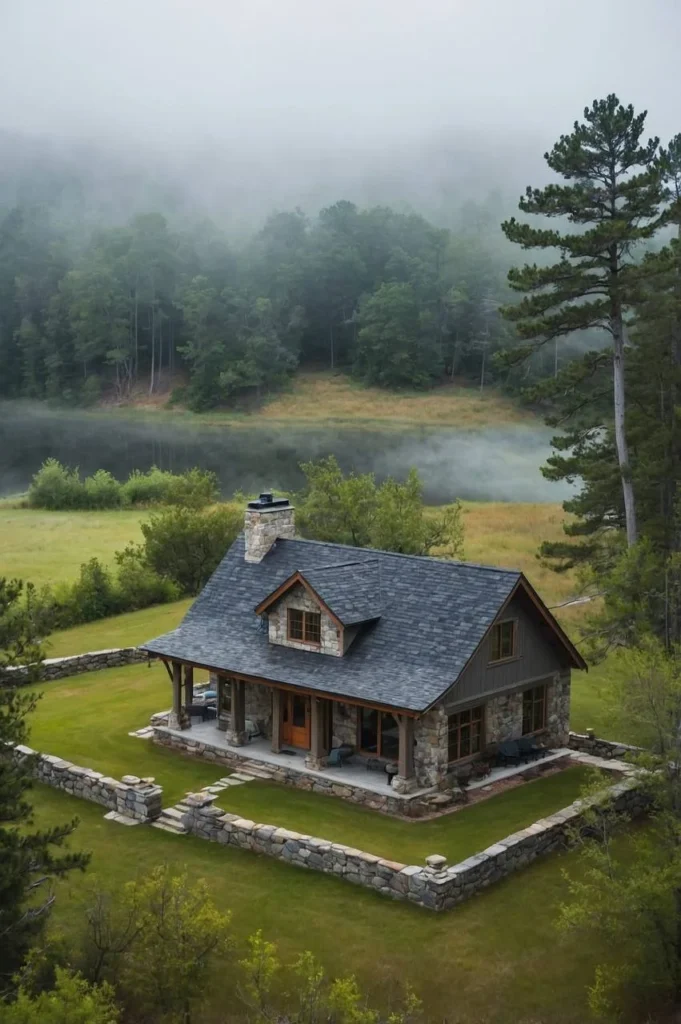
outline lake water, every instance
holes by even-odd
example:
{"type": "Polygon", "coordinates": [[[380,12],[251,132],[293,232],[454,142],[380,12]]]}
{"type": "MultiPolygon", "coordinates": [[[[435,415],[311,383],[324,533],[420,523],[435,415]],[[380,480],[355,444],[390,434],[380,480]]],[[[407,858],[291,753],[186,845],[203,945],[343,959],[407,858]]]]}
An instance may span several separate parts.
{"type": "Polygon", "coordinates": [[[512,501],[561,501],[570,493],[569,486],[546,481],[539,470],[550,451],[550,430],[535,426],[513,425],[469,431],[450,429],[385,431],[333,426],[285,427],[258,422],[254,415],[253,426],[198,426],[193,423],[170,422],[167,417],[136,419],[102,413],[55,411],[43,406],[23,403],[0,403],[0,496],[24,492],[43,461],[51,456],[88,474],[102,467],[122,479],[134,468],[144,470],[153,465],[176,472],[196,465],[216,472],[225,496],[238,489],[253,493],[269,489],[289,491],[300,488],[303,481],[299,463],[334,453],[345,471],[374,471],[379,479],[390,475],[402,479],[414,465],[423,479],[425,499],[430,503],[445,503],[455,498],[512,501]]]}

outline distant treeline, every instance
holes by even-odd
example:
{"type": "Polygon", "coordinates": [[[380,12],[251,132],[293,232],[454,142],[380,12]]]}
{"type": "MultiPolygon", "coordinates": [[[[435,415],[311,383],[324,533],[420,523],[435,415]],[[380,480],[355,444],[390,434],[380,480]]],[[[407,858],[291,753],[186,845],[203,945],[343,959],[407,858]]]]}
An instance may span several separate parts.
{"type": "Polygon", "coordinates": [[[202,508],[216,501],[219,495],[218,481],[215,473],[197,468],[176,474],[153,467],[145,473],[134,469],[125,482],[118,482],[110,472],[100,469],[89,477],[81,478],[78,470],[63,466],[57,459],[51,458],[46,460],[32,480],[28,494],[28,503],[31,507],[52,510],[91,509],[107,509],[130,506],[171,505],[193,508],[202,508]]]}
{"type": "MultiPolygon", "coordinates": [[[[211,223],[173,230],[160,212],[136,216],[127,226],[89,229],[67,224],[46,205],[17,206],[0,215],[0,395],[91,404],[105,391],[125,399],[137,386],[155,394],[180,368],[188,375],[188,387],[175,396],[199,410],[233,402],[235,397],[278,388],[299,365],[350,369],[362,381],[387,387],[429,387],[448,374],[484,383],[495,379],[490,357],[497,349],[515,344],[514,329],[499,317],[498,306],[509,298],[506,282],[507,261],[473,221],[456,233],[435,227],[420,215],[379,207],[364,209],[340,200],[311,221],[300,211],[274,213],[252,240],[236,245],[211,223]]],[[[556,372],[552,355],[542,351],[523,372],[523,382],[556,372]]]]}

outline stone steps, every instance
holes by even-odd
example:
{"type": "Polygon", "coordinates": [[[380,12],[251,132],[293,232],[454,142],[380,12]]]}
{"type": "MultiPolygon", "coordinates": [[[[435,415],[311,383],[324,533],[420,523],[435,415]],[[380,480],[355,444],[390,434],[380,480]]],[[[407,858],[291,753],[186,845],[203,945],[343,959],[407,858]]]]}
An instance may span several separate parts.
{"type": "Polygon", "coordinates": [[[187,831],[182,822],[182,816],[189,809],[181,803],[176,806],[163,809],[160,816],[152,823],[152,827],[158,828],[176,835],[186,835],[187,831]]]}

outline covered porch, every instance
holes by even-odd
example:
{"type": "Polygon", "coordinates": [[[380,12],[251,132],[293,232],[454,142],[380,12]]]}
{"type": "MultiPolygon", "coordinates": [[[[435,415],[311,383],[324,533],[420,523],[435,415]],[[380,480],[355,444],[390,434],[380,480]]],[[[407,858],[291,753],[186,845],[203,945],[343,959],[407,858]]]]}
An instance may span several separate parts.
{"type": "Polygon", "coordinates": [[[253,680],[210,672],[210,679],[215,691],[215,720],[192,724],[192,712],[195,708],[194,666],[173,661],[165,664],[172,683],[173,701],[168,723],[169,731],[187,733],[213,745],[238,752],[249,758],[336,778],[340,784],[352,782],[367,790],[405,794],[430,791],[418,786],[414,762],[414,714],[292,689],[264,680],[253,680]]]}

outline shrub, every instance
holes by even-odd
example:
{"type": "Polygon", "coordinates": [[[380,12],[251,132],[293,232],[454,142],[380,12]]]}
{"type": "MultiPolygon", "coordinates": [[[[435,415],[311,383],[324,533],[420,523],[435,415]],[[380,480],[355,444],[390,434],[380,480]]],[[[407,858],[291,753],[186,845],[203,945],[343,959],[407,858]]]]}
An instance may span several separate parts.
{"type": "Polygon", "coordinates": [[[195,467],[179,475],[168,474],[169,481],[165,499],[167,504],[181,506],[189,508],[200,508],[215,503],[219,496],[219,488],[216,474],[210,471],[200,469],[195,467]]]}
{"type": "Polygon", "coordinates": [[[168,603],[178,599],[182,595],[179,586],[169,578],[161,575],[145,562],[143,547],[128,546],[125,550],[116,554],[118,568],[116,574],[116,587],[121,608],[129,611],[138,610],[156,604],[168,603]]]}
{"type": "Polygon", "coordinates": [[[225,504],[210,510],[201,510],[178,507],[154,513],[148,523],[142,524],[144,558],[146,563],[160,575],[170,578],[180,589],[183,594],[196,594],[203,587],[238,534],[242,525],[242,510],[236,506],[225,504]]]}
{"type": "Polygon", "coordinates": [[[100,469],[91,476],[86,478],[83,485],[86,507],[96,509],[102,509],[118,507],[121,503],[121,484],[107,471],[100,469]]]}
{"type": "Polygon", "coordinates": [[[53,458],[49,458],[43,464],[38,472],[33,477],[28,494],[28,503],[32,507],[54,510],[77,508],[82,508],[84,501],[84,490],[77,469],[69,469],[53,458]]]}
{"type": "Polygon", "coordinates": [[[56,593],[61,606],[59,614],[63,626],[93,621],[112,615],[122,610],[116,589],[109,571],[95,557],[81,565],[79,578],[62,594],[56,593]]]}
{"type": "Polygon", "coordinates": [[[165,502],[170,482],[173,478],[172,474],[153,465],[146,473],[138,470],[133,470],[126,481],[121,486],[123,502],[128,505],[137,505],[161,503],[165,502]]]}

